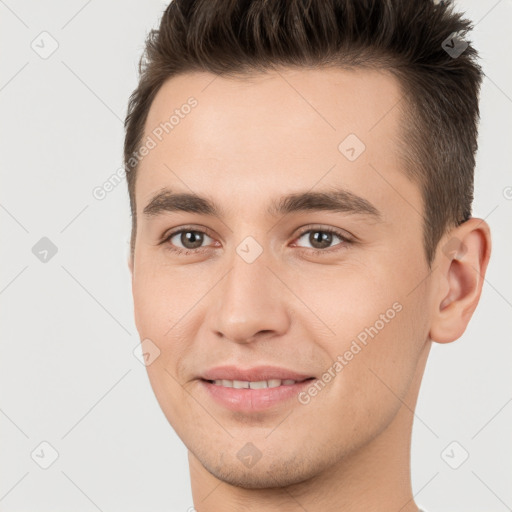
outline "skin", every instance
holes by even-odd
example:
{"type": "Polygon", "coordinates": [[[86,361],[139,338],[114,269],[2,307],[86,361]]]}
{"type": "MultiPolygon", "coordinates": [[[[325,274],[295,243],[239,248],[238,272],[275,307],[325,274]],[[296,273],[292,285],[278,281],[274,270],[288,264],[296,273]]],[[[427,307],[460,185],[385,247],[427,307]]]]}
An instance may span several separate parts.
{"type": "Polygon", "coordinates": [[[215,77],[208,73],[183,74],[165,82],[152,103],[146,125],[146,136],[192,95],[199,103],[140,163],[136,184],[137,226],[134,259],[130,259],[136,325],[141,339],[150,338],[162,352],[147,369],[153,390],[166,417],[188,449],[194,507],[200,512],[228,511],[349,511],[410,512],[418,510],[412,495],[410,476],[410,442],[414,407],[431,344],[452,342],[462,335],[479,300],[491,246],[489,226],[476,217],[444,234],[430,272],[422,244],[422,199],[418,186],[405,176],[395,145],[400,132],[399,85],[389,73],[367,70],[285,69],[243,79],[215,77]],[[397,302],[403,309],[305,406],[294,400],[257,414],[237,414],[210,400],[197,378],[206,368],[232,363],[245,367],[266,364],[281,366],[319,378],[348,349],[354,339],[397,302]],[[270,217],[266,211],[270,200],[292,192],[327,189],[339,185],[371,202],[382,213],[381,223],[365,215],[317,211],[270,217]],[[208,197],[224,210],[223,218],[178,211],[147,217],[142,211],[152,197],[164,187],[208,197]],[[192,247],[178,235],[159,245],[164,235],[174,228],[192,225],[192,230],[207,230],[200,253],[179,256],[168,247],[192,247]],[[312,235],[324,228],[338,228],[358,238],[352,245],[334,236],[323,254],[314,254],[312,235]],[[351,132],[366,144],[366,150],[352,163],[338,149],[338,144],[351,132]],[[263,253],[250,265],[235,250],[248,235],[261,245],[263,253]],[[259,461],[250,468],[241,463],[236,454],[249,441],[262,453],[259,461]],[[461,243],[459,252],[442,250],[452,238],[461,243]],[[299,228],[310,226],[314,233],[299,234],[299,228]]]}

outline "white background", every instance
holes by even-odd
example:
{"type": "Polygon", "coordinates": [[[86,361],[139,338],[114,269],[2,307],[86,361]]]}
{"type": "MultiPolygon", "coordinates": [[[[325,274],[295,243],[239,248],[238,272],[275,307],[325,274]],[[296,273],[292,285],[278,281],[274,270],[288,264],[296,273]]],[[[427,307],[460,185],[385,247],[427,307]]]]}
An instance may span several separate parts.
{"type": "MultiPolygon", "coordinates": [[[[0,218],[2,230],[0,277],[1,352],[0,367],[0,511],[184,511],[192,506],[186,450],[166,420],[149,385],[145,368],[131,352],[138,343],[127,264],[130,222],[128,196],[124,181],[101,201],[94,198],[91,190],[105,182],[122,164],[123,124],[128,98],[136,85],[138,61],[147,32],[158,24],[165,2],[136,0],[19,2],[0,1],[1,74],[0,79],[0,155],[1,161],[0,218]],[[43,237],[48,237],[59,250],[46,264],[35,257],[31,248],[43,237]],[[38,34],[46,30],[60,46],[45,60],[31,48],[32,41],[49,49],[52,40],[38,34]],[[44,470],[30,456],[42,463],[51,453],[44,440],[58,452],[58,459],[44,470]]],[[[512,202],[504,191],[512,185],[512,144],[511,0],[460,0],[457,4],[477,26],[470,38],[480,52],[486,76],[482,86],[480,135],[476,177],[474,216],[485,218],[492,228],[493,252],[481,302],[465,334],[456,343],[433,346],[418,403],[412,449],[412,479],[416,502],[430,512],[503,512],[512,508],[512,454],[510,430],[512,425],[511,346],[512,310],[511,234],[512,202]],[[469,457],[458,469],[450,468],[442,451],[454,441],[447,454],[455,461],[467,450],[469,457]]]]}

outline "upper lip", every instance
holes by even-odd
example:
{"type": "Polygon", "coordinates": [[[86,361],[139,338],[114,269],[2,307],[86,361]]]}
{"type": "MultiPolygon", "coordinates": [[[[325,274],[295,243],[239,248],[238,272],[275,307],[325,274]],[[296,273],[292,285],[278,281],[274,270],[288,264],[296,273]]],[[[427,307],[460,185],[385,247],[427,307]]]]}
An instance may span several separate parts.
{"type": "Polygon", "coordinates": [[[209,369],[202,373],[200,377],[205,380],[234,380],[255,382],[273,379],[303,381],[313,376],[296,372],[285,368],[273,366],[259,366],[246,369],[231,365],[232,366],[220,366],[209,369]]]}

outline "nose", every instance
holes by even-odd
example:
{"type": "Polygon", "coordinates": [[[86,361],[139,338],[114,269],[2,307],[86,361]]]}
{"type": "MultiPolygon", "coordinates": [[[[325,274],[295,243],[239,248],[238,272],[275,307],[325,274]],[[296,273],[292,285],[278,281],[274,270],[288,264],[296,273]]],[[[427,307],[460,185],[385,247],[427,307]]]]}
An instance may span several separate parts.
{"type": "Polygon", "coordinates": [[[276,271],[268,267],[266,257],[260,256],[255,262],[249,263],[236,254],[232,261],[232,265],[229,271],[216,288],[215,293],[212,299],[215,305],[210,316],[211,327],[216,335],[239,344],[248,344],[260,339],[283,335],[290,328],[290,296],[281,280],[276,277],[276,271]]]}

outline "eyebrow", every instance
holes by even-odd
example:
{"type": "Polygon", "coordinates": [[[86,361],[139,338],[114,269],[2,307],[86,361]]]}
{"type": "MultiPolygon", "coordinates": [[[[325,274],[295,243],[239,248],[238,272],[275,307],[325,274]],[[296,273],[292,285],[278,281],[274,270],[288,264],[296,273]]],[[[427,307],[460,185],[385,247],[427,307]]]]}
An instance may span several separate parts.
{"type": "MultiPolygon", "coordinates": [[[[282,216],[298,212],[311,211],[327,211],[368,216],[377,221],[382,221],[382,214],[376,207],[367,200],[345,189],[335,188],[336,189],[314,192],[306,191],[289,194],[271,202],[266,213],[271,216],[282,216]]],[[[179,211],[222,218],[226,217],[226,212],[211,200],[193,193],[175,192],[165,187],[153,196],[142,212],[149,217],[169,212],[175,212],[179,211]]]]}

